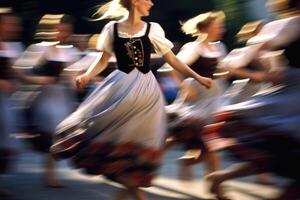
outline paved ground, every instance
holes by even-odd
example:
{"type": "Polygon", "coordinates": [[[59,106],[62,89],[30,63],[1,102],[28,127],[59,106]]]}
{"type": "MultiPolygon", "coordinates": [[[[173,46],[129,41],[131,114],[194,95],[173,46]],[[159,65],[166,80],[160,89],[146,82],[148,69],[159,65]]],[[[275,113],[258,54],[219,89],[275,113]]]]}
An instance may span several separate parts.
{"type": "MultiPolygon", "coordinates": [[[[8,198],[0,197],[1,200],[107,200],[112,199],[112,195],[117,191],[120,186],[118,184],[108,181],[101,177],[97,176],[87,176],[82,174],[77,170],[72,169],[65,160],[59,163],[59,171],[61,178],[67,187],[59,189],[51,189],[44,187],[41,173],[42,171],[40,167],[42,162],[42,156],[27,150],[18,156],[15,162],[15,167],[11,174],[2,177],[0,184],[14,193],[14,195],[8,198]]],[[[192,181],[180,181],[177,177],[177,163],[176,159],[184,153],[178,149],[172,149],[165,157],[160,175],[154,182],[154,186],[150,188],[145,189],[150,200],[165,200],[188,199],[212,199],[205,191],[205,183],[201,178],[203,175],[203,164],[196,165],[194,168],[196,180],[192,181]]],[[[235,199],[240,200],[256,200],[274,196],[280,192],[279,186],[275,187],[261,185],[253,183],[254,178],[248,178],[240,180],[227,182],[225,185],[228,190],[228,194],[235,199]]],[[[222,155],[223,159],[223,165],[226,166],[233,162],[225,155],[222,155]]]]}

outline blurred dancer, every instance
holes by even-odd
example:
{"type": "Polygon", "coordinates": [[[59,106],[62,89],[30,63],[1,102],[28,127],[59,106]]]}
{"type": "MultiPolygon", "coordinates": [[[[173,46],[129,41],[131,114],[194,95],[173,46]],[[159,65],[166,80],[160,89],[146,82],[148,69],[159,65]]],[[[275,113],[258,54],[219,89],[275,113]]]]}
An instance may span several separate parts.
{"type": "MultiPolygon", "coordinates": [[[[226,198],[220,186],[222,182],[234,178],[266,172],[272,172],[292,179],[293,181],[277,199],[287,200],[292,199],[298,199],[300,196],[300,178],[299,169],[300,165],[299,158],[299,149],[300,145],[299,136],[300,112],[298,104],[300,98],[299,91],[299,80],[300,71],[299,69],[300,63],[298,54],[300,46],[300,40],[299,36],[300,28],[300,18],[299,16],[300,4],[299,0],[284,1],[287,3],[291,16],[268,23],[263,27],[259,34],[248,41],[248,49],[239,60],[229,63],[229,68],[231,74],[241,77],[248,77],[255,81],[261,82],[262,81],[270,82],[278,86],[272,90],[263,91],[246,101],[241,103],[227,106],[222,109],[224,112],[219,114],[220,121],[226,122],[219,126],[215,126],[213,132],[220,132],[223,137],[227,138],[228,144],[228,148],[234,156],[240,159],[243,163],[221,171],[210,174],[207,178],[211,183],[210,188],[212,192],[216,194],[219,199],[226,198]],[[230,68],[232,66],[245,66],[255,58],[264,50],[272,50],[275,49],[283,49],[285,57],[288,61],[288,66],[281,71],[277,72],[266,72],[250,73],[230,68]]],[[[271,3],[276,3],[279,1],[270,1],[271,3]]],[[[208,128],[207,132],[212,132],[208,128]]]]}
{"type": "MultiPolygon", "coordinates": [[[[245,101],[262,90],[270,89],[274,86],[266,81],[261,82],[257,82],[252,80],[247,77],[242,77],[239,76],[235,77],[230,77],[236,79],[231,86],[226,92],[224,101],[227,97],[227,104],[232,104],[241,102],[245,101]]],[[[268,72],[277,70],[282,70],[282,67],[285,66],[283,57],[281,54],[282,51],[272,51],[261,51],[261,53],[246,66],[242,66],[241,68],[236,68],[235,71],[248,71],[248,73],[253,73],[268,72]]],[[[226,56],[231,58],[230,54],[234,54],[231,59],[235,59],[245,51],[247,51],[247,47],[243,48],[248,40],[258,34],[261,30],[265,23],[262,19],[257,21],[249,22],[245,24],[237,34],[237,38],[240,45],[245,44],[241,48],[235,49],[226,56]]],[[[257,175],[257,182],[263,184],[268,184],[268,185],[273,183],[271,175],[267,173],[257,175]]],[[[222,62],[227,62],[225,58],[222,62]]]]}
{"type": "MultiPolygon", "coordinates": [[[[43,42],[32,45],[25,51],[25,55],[30,57],[33,68],[33,75],[43,80],[43,84],[34,86],[30,86],[25,113],[27,118],[26,131],[30,133],[29,139],[35,150],[44,154],[45,158],[44,172],[45,176],[45,185],[49,187],[62,187],[63,185],[58,179],[55,170],[55,162],[50,153],[49,154],[49,149],[52,144],[52,139],[56,126],[75,109],[75,93],[72,89],[68,76],[64,74],[64,69],[78,60],[77,49],[69,44],[69,39],[73,32],[73,19],[69,16],[65,15],[58,18],[58,22],[53,29],[57,32],[51,42],[43,42]]],[[[26,61],[21,58],[17,64],[22,65],[26,61]]]]}
{"type": "MultiPolygon", "coordinates": [[[[213,75],[217,70],[217,66],[220,59],[224,57],[226,53],[225,46],[220,42],[225,31],[224,24],[225,14],[219,10],[218,12],[210,12],[201,14],[187,21],[182,25],[182,29],[186,34],[190,34],[197,37],[196,41],[185,44],[177,55],[178,59],[187,64],[200,75],[209,77],[213,79],[213,87],[208,89],[198,84],[192,79],[185,79],[182,84],[180,93],[174,103],[166,107],[168,113],[173,117],[169,121],[169,130],[171,133],[167,141],[173,143],[175,142],[180,143],[188,150],[185,156],[181,157],[181,168],[180,173],[182,178],[191,178],[190,170],[187,166],[204,159],[206,161],[209,173],[219,168],[218,158],[216,154],[207,152],[199,134],[209,118],[210,114],[216,110],[220,105],[220,98],[225,89],[226,82],[222,79],[218,79],[213,75]]],[[[175,71],[171,71],[179,80],[186,77],[181,77],[175,71]]],[[[161,70],[169,67],[166,63],[161,70]]]]}
{"type": "Polygon", "coordinates": [[[140,200],[146,199],[145,195],[137,188],[150,186],[160,162],[162,153],[162,147],[165,136],[166,126],[163,97],[155,78],[149,67],[151,47],[169,63],[173,67],[185,75],[191,76],[207,87],[211,87],[211,80],[197,74],[175,57],[171,50],[173,46],[171,42],[165,38],[163,30],[158,23],[144,22],[141,18],[148,15],[153,5],[152,0],[113,0],[101,7],[102,18],[122,16],[121,21],[112,21],[105,26],[99,40],[98,48],[104,52],[99,62],[93,66],[84,74],[78,77],[77,82],[79,87],[83,87],[94,76],[106,68],[110,57],[115,54],[117,59],[118,69],[108,76],[96,90],[81,104],[79,108],[58,126],[56,140],[51,149],[54,155],[58,157],[68,157],[72,156],[75,166],[79,168],[84,168],[87,173],[94,174],[103,174],[108,178],[118,182],[125,186],[125,190],[117,195],[116,199],[125,199],[129,194],[140,200]]]}

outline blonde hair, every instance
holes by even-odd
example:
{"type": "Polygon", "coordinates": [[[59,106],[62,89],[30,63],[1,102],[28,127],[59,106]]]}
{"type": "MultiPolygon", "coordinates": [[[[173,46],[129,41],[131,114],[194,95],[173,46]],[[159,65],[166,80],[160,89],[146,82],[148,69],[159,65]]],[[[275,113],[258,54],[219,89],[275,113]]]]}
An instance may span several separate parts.
{"type": "Polygon", "coordinates": [[[205,29],[213,22],[217,20],[220,21],[224,21],[225,19],[225,15],[223,11],[212,11],[210,12],[204,13],[190,19],[183,23],[182,24],[181,29],[185,34],[189,34],[193,36],[198,36],[205,31],[203,30],[205,29]]]}
{"type": "Polygon", "coordinates": [[[112,0],[100,6],[94,15],[99,16],[98,20],[108,19],[112,19],[121,18],[128,16],[129,11],[131,7],[131,0],[112,0]]]}

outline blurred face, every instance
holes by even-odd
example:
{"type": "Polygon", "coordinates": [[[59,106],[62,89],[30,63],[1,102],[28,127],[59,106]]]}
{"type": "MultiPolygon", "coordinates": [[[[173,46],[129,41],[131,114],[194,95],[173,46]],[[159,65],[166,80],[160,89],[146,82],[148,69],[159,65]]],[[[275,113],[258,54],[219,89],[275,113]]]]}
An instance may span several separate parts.
{"type": "Polygon", "coordinates": [[[17,38],[22,30],[20,20],[17,16],[13,16],[9,15],[11,16],[2,16],[2,18],[0,21],[0,26],[1,36],[2,40],[8,40],[6,41],[17,39],[17,38]]]}
{"type": "Polygon", "coordinates": [[[82,38],[78,38],[77,43],[78,50],[79,49],[82,51],[86,50],[88,47],[89,40],[88,37],[80,37],[82,38]]]}
{"type": "Polygon", "coordinates": [[[153,4],[152,0],[133,0],[132,3],[132,4],[137,10],[141,16],[149,16],[150,12],[150,10],[154,4],[153,4]]]}
{"type": "Polygon", "coordinates": [[[56,36],[56,39],[61,43],[63,43],[67,41],[69,37],[73,34],[73,27],[71,24],[63,23],[62,23],[57,25],[57,32],[58,32],[56,36]]]}
{"type": "Polygon", "coordinates": [[[226,31],[224,22],[219,20],[216,20],[213,22],[208,26],[206,31],[207,31],[208,36],[211,41],[217,41],[222,39],[225,32],[226,31]]]}

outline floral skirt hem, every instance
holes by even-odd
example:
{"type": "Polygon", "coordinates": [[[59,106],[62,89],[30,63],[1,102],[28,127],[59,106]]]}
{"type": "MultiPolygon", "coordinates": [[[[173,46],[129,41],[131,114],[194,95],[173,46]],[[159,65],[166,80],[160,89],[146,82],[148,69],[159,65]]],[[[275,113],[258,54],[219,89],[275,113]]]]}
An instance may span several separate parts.
{"type": "Polygon", "coordinates": [[[120,183],[128,187],[150,187],[152,179],[156,176],[157,170],[160,164],[161,159],[162,155],[162,151],[151,148],[145,147],[135,143],[120,143],[116,144],[111,142],[98,142],[89,145],[89,146],[83,149],[78,153],[71,158],[76,168],[83,168],[86,173],[90,174],[99,175],[103,175],[108,178],[112,180],[120,183]]]}

